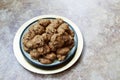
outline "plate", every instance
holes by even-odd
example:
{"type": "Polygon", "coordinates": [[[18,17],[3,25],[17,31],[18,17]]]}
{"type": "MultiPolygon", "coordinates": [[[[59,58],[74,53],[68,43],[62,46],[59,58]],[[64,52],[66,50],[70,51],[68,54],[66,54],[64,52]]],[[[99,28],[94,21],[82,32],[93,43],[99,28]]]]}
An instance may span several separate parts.
{"type": "MultiPolygon", "coordinates": [[[[50,64],[43,64],[41,63],[37,60],[32,59],[29,53],[25,51],[24,50],[22,40],[23,40],[23,36],[26,35],[24,34],[28,32],[30,27],[35,24],[36,24],[38,20],[37,21],[33,21],[33,22],[29,24],[31,25],[26,26],[26,27],[23,31],[20,38],[20,43],[19,41],[21,51],[24,56],[28,62],[36,67],[44,69],[52,69],[59,68],[65,65],[73,58],[77,48],[78,42],[78,38],[75,31],[70,24],[64,21],[64,22],[68,24],[70,29],[74,32],[74,46],[73,47],[69,52],[65,59],[66,60],[60,61],[57,60],[50,64]]],[[[53,18],[49,17],[44,19],[56,19],[52,17],[53,18]]]]}
{"type": "Polygon", "coordinates": [[[61,16],[53,15],[41,15],[43,16],[38,16],[31,19],[22,25],[17,32],[14,39],[13,44],[13,48],[15,56],[20,64],[26,69],[32,72],[42,74],[52,74],[64,71],[65,70],[72,66],[79,58],[81,54],[83,47],[83,40],[82,35],[79,29],[73,22],[66,18],[61,16]],[[44,18],[48,18],[49,17],[56,18],[60,18],[64,20],[65,21],[70,24],[75,31],[78,37],[78,44],[76,52],[74,56],[71,61],[62,67],[60,68],[49,70],[47,70],[35,67],[29,63],[27,62],[22,53],[20,49],[20,47],[19,43],[20,37],[24,29],[31,23],[39,19],[44,18]]]}

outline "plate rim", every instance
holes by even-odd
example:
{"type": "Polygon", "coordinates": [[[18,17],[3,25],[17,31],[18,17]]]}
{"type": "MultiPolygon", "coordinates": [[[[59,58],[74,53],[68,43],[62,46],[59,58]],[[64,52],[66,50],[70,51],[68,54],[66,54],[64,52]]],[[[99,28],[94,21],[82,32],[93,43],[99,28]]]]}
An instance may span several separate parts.
{"type": "Polygon", "coordinates": [[[22,25],[18,30],[15,35],[13,42],[13,48],[14,54],[18,62],[26,69],[32,72],[40,74],[53,74],[61,72],[71,67],[79,58],[82,52],[83,46],[83,41],[82,32],[81,34],[80,30],[77,25],[76,25],[70,20],[64,17],[56,15],[42,15],[35,17],[29,20],[22,25]],[[60,18],[69,23],[74,29],[75,30],[78,37],[78,44],[76,52],[73,58],[69,63],[62,67],[54,70],[45,70],[35,67],[27,62],[21,52],[20,49],[19,42],[18,44],[20,37],[20,36],[22,32],[26,27],[27,26],[32,22],[38,19],[43,18],[48,18],[46,17],[60,18]],[[19,53],[20,53],[22,54],[18,54],[19,53]]]}

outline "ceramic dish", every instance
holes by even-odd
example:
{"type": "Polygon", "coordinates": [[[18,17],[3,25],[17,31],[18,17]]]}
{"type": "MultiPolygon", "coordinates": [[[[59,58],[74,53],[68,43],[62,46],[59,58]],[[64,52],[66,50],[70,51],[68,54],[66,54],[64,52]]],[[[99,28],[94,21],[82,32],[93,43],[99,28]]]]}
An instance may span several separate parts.
{"type": "Polygon", "coordinates": [[[33,72],[43,74],[52,74],[60,72],[65,70],[72,66],[78,59],[80,56],[82,51],[83,45],[83,39],[81,33],[76,25],[72,22],[64,17],[53,15],[41,15],[43,16],[39,16],[32,19],[23,24],[19,29],[16,34],[14,39],[13,46],[14,53],[19,63],[25,68],[33,72]],[[75,51],[73,58],[70,59],[72,60],[66,61],[69,63],[67,63],[63,66],[59,68],[50,70],[40,68],[36,67],[28,62],[25,57],[21,51],[21,48],[19,43],[20,43],[21,36],[23,33],[23,32],[28,25],[35,21],[39,19],[40,19],[43,18],[60,18],[62,19],[70,25],[71,25],[74,31],[76,32],[76,36],[78,36],[78,40],[77,44],[79,44],[75,47],[77,47],[76,49],[76,53],[75,51]]]}
{"type": "MultiPolygon", "coordinates": [[[[57,60],[50,64],[43,64],[41,63],[37,60],[32,59],[30,55],[30,54],[25,51],[24,52],[22,40],[25,33],[29,31],[28,30],[31,26],[31,25],[35,24],[38,20],[32,22],[27,26],[26,27],[23,31],[20,37],[19,45],[20,43],[20,49],[26,60],[31,64],[36,67],[46,69],[52,69],[61,67],[68,63],[74,56],[75,53],[77,48],[78,42],[78,38],[75,31],[69,23],[65,22],[68,24],[69,24],[69,28],[73,31],[75,35],[74,36],[74,46],[73,47],[69,52],[66,58],[64,59],[66,60],[60,61],[57,60]]],[[[51,17],[47,17],[44,19],[56,19],[52,17],[51,17]]]]}

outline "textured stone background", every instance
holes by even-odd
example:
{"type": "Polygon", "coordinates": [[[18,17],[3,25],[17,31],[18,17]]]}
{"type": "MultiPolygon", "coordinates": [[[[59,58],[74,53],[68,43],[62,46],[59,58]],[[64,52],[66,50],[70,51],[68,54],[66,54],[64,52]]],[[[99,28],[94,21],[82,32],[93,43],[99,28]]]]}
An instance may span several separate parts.
{"type": "Polygon", "coordinates": [[[0,80],[120,80],[120,0],[0,0],[0,80]],[[44,15],[45,14],[53,14],[57,15],[64,16],[71,20],[79,26],[79,28],[83,34],[84,38],[84,49],[81,57],[75,65],[69,69],[63,72],[57,74],[51,75],[46,75],[36,74],[28,71],[23,68],[17,61],[14,55],[12,47],[14,37],[16,32],[21,25],[26,21],[36,16],[40,15],[44,15]]]}

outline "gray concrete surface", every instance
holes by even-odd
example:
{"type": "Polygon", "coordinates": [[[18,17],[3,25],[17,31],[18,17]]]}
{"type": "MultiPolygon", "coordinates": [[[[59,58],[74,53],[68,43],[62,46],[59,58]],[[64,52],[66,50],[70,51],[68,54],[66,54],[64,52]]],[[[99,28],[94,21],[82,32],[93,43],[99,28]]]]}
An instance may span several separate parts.
{"type": "Polygon", "coordinates": [[[120,80],[120,0],[0,0],[0,80],[120,80]],[[84,38],[84,49],[81,57],[76,64],[69,69],[63,72],[57,74],[51,75],[46,75],[36,74],[28,71],[21,66],[17,61],[14,55],[12,47],[14,37],[16,32],[23,23],[28,20],[36,16],[43,15],[45,14],[53,14],[67,17],[68,19],[72,20],[75,24],[79,26],[79,28],[83,34],[84,38]]]}

